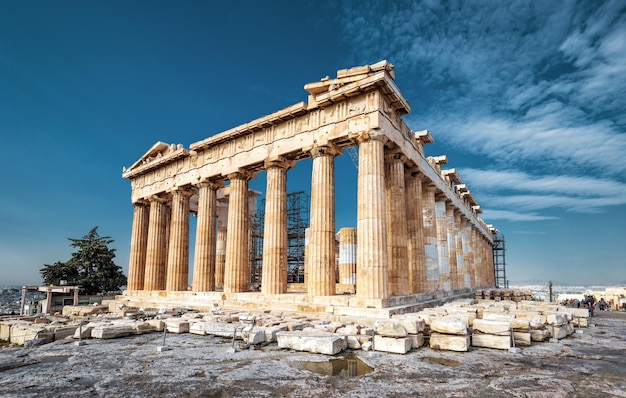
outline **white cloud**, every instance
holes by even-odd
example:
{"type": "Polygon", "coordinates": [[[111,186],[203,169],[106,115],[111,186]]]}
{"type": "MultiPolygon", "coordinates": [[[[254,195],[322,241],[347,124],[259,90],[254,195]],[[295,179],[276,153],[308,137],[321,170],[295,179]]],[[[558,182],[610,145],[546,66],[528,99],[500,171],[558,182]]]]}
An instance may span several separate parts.
{"type": "Polygon", "coordinates": [[[538,215],[534,213],[522,213],[504,210],[484,210],[481,218],[491,221],[494,220],[522,221],[543,221],[548,220],[557,219],[557,217],[551,216],[544,216],[538,215]]]}

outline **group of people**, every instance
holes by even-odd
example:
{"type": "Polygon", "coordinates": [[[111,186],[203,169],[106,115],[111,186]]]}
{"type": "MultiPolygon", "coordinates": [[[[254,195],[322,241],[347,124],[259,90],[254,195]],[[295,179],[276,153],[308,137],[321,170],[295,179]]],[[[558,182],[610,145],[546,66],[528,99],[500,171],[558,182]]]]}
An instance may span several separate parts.
{"type": "MultiPolygon", "coordinates": [[[[562,304],[570,307],[583,308],[588,308],[592,316],[593,315],[593,311],[598,309],[601,311],[607,311],[610,307],[609,303],[602,298],[598,302],[595,296],[591,295],[584,295],[584,299],[582,301],[576,298],[570,299],[566,299],[562,304]]],[[[619,309],[619,304],[616,304],[616,309],[619,309]]]]}

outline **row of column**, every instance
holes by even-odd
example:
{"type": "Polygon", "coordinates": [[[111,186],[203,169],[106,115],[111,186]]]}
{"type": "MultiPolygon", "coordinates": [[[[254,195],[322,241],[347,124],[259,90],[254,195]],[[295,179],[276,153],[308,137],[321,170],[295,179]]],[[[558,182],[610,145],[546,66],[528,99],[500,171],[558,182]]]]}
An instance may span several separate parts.
{"type": "MultiPolygon", "coordinates": [[[[357,297],[380,299],[422,292],[491,285],[493,264],[489,242],[461,214],[433,184],[423,180],[418,169],[407,169],[405,156],[401,152],[384,149],[387,138],[382,132],[374,130],[358,136],[359,151],[356,256],[356,278],[357,297]]],[[[228,175],[230,190],[227,227],[216,227],[217,191],[223,184],[206,180],[194,186],[172,190],[167,197],[157,196],[135,203],[128,284],[129,290],[159,290],[178,291],[187,289],[189,253],[189,198],[197,191],[199,197],[193,280],[193,291],[212,291],[221,286],[226,293],[248,291],[249,275],[249,246],[248,181],[255,175],[244,170],[228,175]],[[171,209],[166,203],[171,200],[171,209]]],[[[335,234],[334,158],[342,152],[331,144],[314,147],[310,153],[313,160],[309,236],[306,256],[307,292],[313,296],[335,295],[336,242],[335,234]]],[[[287,289],[287,215],[286,172],[294,163],[282,158],[266,161],[267,180],[261,293],[270,295],[285,293],[287,289]]]]}

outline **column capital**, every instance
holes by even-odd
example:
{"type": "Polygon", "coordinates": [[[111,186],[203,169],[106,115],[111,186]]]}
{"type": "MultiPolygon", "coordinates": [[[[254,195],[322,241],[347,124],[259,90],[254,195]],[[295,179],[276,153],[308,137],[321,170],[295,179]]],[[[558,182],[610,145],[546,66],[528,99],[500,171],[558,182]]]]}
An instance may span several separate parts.
{"type": "Polygon", "coordinates": [[[292,160],[287,159],[282,156],[272,158],[268,158],[264,161],[264,165],[265,169],[276,168],[281,168],[286,170],[295,166],[295,162],[292,160]]]}
{"type": "Polygon", "coordinates": [[[147,198],[146,198],[149,202],[166,203],[169,201],[168,195],[164,193],[162,193],[158,194],[152,195],[147,198]]]}
{"type": "Polygon", "coordinates": [[[356,140],[358,144],[360,144],[367,141],[374,140],[382,142],[384,145],[389,139],[384,133],[381,129],[370,129],[372,130],[350,134],[349,137],[356,140]]]}
{"type": "Polygon", "coordinates": [[[315,143],[312,147],[306,149],[306,151],[310,153],[312,158],[316,158],[322,156],[330,156],[334,157],[342,154],[341,149],[332,143],[328,142],[323,144],[319,144],[315,143]]]}
{"type": "Polygon", "coordinates": [[[394,150],[389,152],[384,155],[385,162],[388,163],[400,162],[404,163],[406,162],[408,158],[403,153],[398,150],[394,150]]]}
{"type": "Polygon", "coordinates": [[[171,188],[168,192],[168,193],[172,195],[176,195],[176,194],[185,196],[189,197],[195,194],[196,193],[196,189],[194,186],[190,185],[186,185],[184,186],[180,186],[171,188]]]}
{"type": "Polygon", "coordinates": [[[419,180],[423,180],[424,176],[423,172],[421,170],[418,166],[414,166],[409,168],[405,169],[405,174],[407,178],[414,178],[419,180]]]}
{"type": "Polygon", "coordinates": [[[204,179],[194,185],[198,188],[202,188],[207,187],[211,189],[215,189],[216,190],[223,187],[224,186],[224,182],[220,180],[204,179]]]}
{"type": "Polygon", "coordinates": [[[239,168],[238,171],[231,173],[230,172],[227,176],[229,180],[238,179],[240,179],[248,181],[254,178],[256,174],[256,173],[252,172],[243,168],[239,168]]]}
{"type": "Polygon", "coordinates": [[[132,203],[134,207],[135,206],[148,206],[150,202],[150,200],[145,198],[141,198],[132,203]]]}

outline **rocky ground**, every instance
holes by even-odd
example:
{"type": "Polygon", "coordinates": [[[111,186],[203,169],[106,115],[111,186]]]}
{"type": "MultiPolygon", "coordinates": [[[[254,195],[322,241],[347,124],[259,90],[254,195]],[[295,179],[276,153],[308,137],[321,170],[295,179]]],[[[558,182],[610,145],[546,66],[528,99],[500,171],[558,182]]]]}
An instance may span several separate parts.
{"type": "Polygon", "coordinates": [[[473,348],[467,353],[437,351],[424,347],[403,355],[374,352],[345,352],[334,357],[279,349],[275,343],[251,349],[233,348],[232,340],[189,334],[167,334],[164,346],[171,349],[159,352],[158,348],[163,346],[163,334],[155,333],[110,340],[89,340],[82,346],[75,345],[71,338],[33,348],[11,347],[0,348],[0,397],[80,396],[101,397],[144,397],[148,396],[177,397],[405,397],[626,397],[626,312],[600,312],[591,320],[595,324],[556,343],[534,343],[517,354],[491,349],[473,348]]]}

